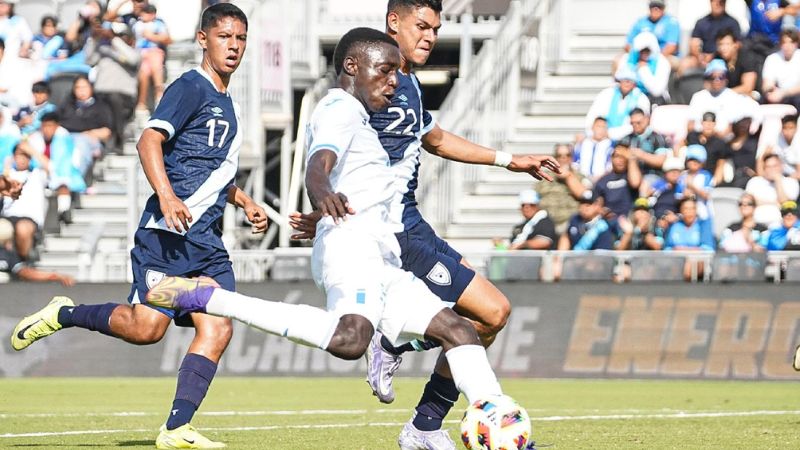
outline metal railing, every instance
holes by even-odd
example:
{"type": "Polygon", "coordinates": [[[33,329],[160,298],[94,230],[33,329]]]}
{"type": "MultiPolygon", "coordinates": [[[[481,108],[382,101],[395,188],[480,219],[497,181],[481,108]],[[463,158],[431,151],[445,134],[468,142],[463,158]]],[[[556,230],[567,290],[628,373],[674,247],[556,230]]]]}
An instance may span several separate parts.
{"type": "MultiPolygon", "coordinates": [[[[521,57],[528,20],[533,18],[540,0],[515,0],[511,4],[495,38],[486,41],[478,54],[473,60],[468,73],[459,76],[440,109],[438,121],[442,128],[469,140],[491,148],[500,149],[511,133],[519,108],[521,57]]],[[[480,180],[485,167],[451,164],[442,159],[424,154],[420,180],[419,201],[425,216],[440,233],[445,233],[447,225],[452,222],[458,194],[480,180]]]]}

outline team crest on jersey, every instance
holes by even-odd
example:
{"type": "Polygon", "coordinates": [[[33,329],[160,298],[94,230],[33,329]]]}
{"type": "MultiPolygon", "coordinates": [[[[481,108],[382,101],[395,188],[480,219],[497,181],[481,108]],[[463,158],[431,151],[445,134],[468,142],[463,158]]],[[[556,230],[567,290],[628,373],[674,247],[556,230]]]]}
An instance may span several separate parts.
{"type": "Polygon", "coordinates": [[[215,106],[211,108],[211,112],[217,117],[221,117],[223,114],[223,109],[217,106],[215,106]]]}
{"type": "Polygon", "coordinates": [[[146,284],[149,290],[154,287],[166,276],[165,273],[160,272],[152,270],[147,270],[145,277],[146,284]]]}
{"type": "Polygon", "coordinates": [[[437,262],[427,275],[426,278],[435,284],[442,286],[447,286],[451,284],[451,276],[447,268],[441,262],[437,262]]]}

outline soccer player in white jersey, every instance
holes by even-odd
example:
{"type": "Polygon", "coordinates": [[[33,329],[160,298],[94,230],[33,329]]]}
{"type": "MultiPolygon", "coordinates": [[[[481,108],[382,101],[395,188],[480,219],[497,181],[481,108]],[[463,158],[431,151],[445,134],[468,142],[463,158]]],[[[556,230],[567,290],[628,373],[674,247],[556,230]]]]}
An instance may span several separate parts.
{"type": "Polygon", "coordinates": [[[75,306],[68,297],[57,297],[45,308],[21,321],[12,334],[12,345],[17,351],[63,328],[76,327],[95,331],[139,345],[156,343],[162,338],[172,320],[179,326],[193,326],[197,331],[179,370],[176,392],[170,413],[156,440],[156,448],[219,448],[225,444],[211,441],[196,431],[189,423],[205,396],[217,369],[217,365],[233,333],[230,320],[199,313],[177,317],[173,310],[143,303],[146,292],[167,275],[207,276],[229,289],[235,289],[234,272],[218,226],[227,202],[242,207],[258,232],[266,229],[266,212],[233,184],[238,166],[238,156],[243,134],[239,127],[239,110],[227,90],[230,78],[241,62],[246,46],[248,22],[244,13],[233,4],[218,4],[204,10],[197,39],[204,52],[201,66],[185,73],[169,86],[142,135],[137,146],[144,171],[155,192],[148,201],[135,236],[135,246],[131,252],[134,282],[128,300],[132,305],[113,303],[75,306]]]}
{"type": "Polygon", "coordinates": [[[322,212],[313,249],[312,270],[316,282],[326,293],[327,309],[257,299],[217,287],[213,280],[168,277],[148,293],[147,302],[186,311],[204,310],[209,314],[232,318],[264,331],[285,337],[299,343],[320,348],[340,358],[351,360],[364,356],[376,329],[395,344],[415,339],[430,339],[442,345],[457,387],[471,401],[500,394],[501,389],[473,326],[428,290],[422,281],[400,268],[399,251],[389,214],[389,206],[395,194],[395,176],[375,131],[369,124],[370,113],[386,107],[394,93],[400,56],[396,42],[386,34],[369,28],[357,28],[343,35],[334,53],[337,83],[314,109],[309,126],[309,150],[306,186],[314,206],[322,212]]]}
{"type": "MultiPolygon", "coordinates": [[[[378,134],[398,179],[396,201],[392,204],[391,214],[400,220],[401,226],[395,230],[401,249],[402,267],[423,280],[432,292],[453,306],[456,312],[473,322],[484,345],[489,346],[505,324],[511,309],[508,299],[488,280],[472,270],[461,255],[438,236],[422,217],[417,207],[415,192],[417,187],[421,150],[451,160],[474,164],[503,166],[511,171],[528,173],[538,179],[553,180],[542,168],[558,172],[558,164],[552,156],[529,155],[513,155],[481,146],[441,129],[424,107],[418,82],[412,68],[425,64],[436,43],[440,26],[441,0],[388,0],[385,31],[397,40],[401,54],[401,64],[396,92],[390,106],[371,115],[370,122],[378,134]]],[[[401,432],[399,442],[401,449],[454,448],[454,444],[442,427],[443,419],[457,399],[458,392],[449,373],[446,358],[441,357],[416,409],[416,413],[401,432]]],[[[431,342],[415,342],[397,347],[377,335],[367,355],[369,365],[367,379],[375,394],[384,404],[394,401],[392,378],[400,363],[402,352],[432,348],[431,342]]],[[[291,217],[293,226],[299,230],[298,239],[313,237],[318,215],[293,213],[291,217]]]]}

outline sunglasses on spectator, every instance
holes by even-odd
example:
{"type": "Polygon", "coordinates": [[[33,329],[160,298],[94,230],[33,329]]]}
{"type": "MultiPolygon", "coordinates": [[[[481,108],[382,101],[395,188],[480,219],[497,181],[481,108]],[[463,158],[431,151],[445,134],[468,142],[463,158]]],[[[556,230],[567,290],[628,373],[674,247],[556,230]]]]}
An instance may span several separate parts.
{"type": "Polygon", "coordinates": [[[572,156],[570,153],[557,153],[556,156],[558,158],[568,158],[572,156]]]}
{"type": "Polygon", "coordinates": [[[751,206],[749,207],[755,206],[755,204],[751,202],[739,202],[738,205],[741,206],[751,206]]]}
{"type": "Polygon", "coordinates": [[[722,81],[727,79],[728,78],[724,75],[719,75],[713,76],[715,75],[711,75],[704,78],[707,80],[712,81],[722,81]]]}

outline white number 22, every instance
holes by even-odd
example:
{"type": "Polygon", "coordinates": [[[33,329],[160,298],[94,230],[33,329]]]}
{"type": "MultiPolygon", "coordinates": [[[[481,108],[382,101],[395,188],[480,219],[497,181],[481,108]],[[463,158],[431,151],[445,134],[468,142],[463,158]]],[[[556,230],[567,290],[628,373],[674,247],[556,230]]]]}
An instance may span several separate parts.
{"type": "Polygon", "coordinates": [[[229,130],[230,125],[228,121],[222,120],[211,119],[206,122],[206,127],[209,128],[208,142],[208,146],[213,147],[214,145],[215,131],[217,123],[222,126],[224,126],[224,130],[221,137],[219,142],[218,147],[222,147],[229,130]]]}
{"type": "Polygon", "coordinates": [[[391,131],[398,127],[406,118],[407,114],[411,116],[412,120],[410,124],[403,130],[402,134],[409,134],[416,123],[417,122],[417,118],[415,110],[410,108],[405,111],[399,107],[390,107],[387,111],[391,113],[393,112],[398,114],[399,118],[395,120],[390,124],[386,127],[385,131],[391,131]]]}

